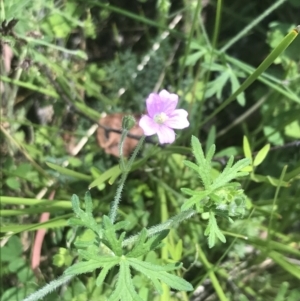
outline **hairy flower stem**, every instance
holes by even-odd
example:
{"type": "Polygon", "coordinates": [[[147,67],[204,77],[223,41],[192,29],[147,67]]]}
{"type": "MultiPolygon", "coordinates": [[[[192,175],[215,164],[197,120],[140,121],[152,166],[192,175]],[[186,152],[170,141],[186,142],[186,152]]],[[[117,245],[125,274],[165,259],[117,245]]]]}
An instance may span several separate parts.
{"type": "MultiPolygon", "coordinates": [[[[147,236],[150,237],[164,230],[172,228],[176,226],[180,223],[187,220],[187,219],[191,217],[197,213],[197,211],[191,209],[180,212],[179,214],[178,214],[172,217],[163,223],[150,227],[152,228],[147,229],[147,236]]],[[[122,246],[127,246],[135,242],[138,238],[140,234],[140,233],[137,234],[132,236],[123,241],[122,246]]]]}
{"type": "Polygon", "coordinates": [[[65,284],[75,277],[75,275],[71,275],[66,276],[64,275],[59,278],[52,281],[39,290],[35,292],[23,300],[24,301],[35,301],[40,300],[45,296],[64,284],[65,284]]]}
{"type": "Polygon", "coordinates": [[[123,151],[123,146],[128,133],[130,132],[126,129],[123,129],[120,142],[119,145],[120,164],[120,168],[123,172],[126,168],[126,165],[124,156],[123,151]]]}
{"type": "MultiPolygon", "coordinates": [[[[112,223],[114,223],[116,218],[118,206],[121,199],[121,196],[123,188],[129,172],[131,169],[133,162],[142,146],[145,139],[145,136],[143,136],[138,143],[131,157],[127,163],[125,162],[124,157],[120,159],[122,175],[116,193],[115,197],[111,205],[110,214],[109,212],[109,217],[112,223]]],[[[127,136],[122,134],[120,145],[120,149],[123,144],[126,137],[127,136]]]]}

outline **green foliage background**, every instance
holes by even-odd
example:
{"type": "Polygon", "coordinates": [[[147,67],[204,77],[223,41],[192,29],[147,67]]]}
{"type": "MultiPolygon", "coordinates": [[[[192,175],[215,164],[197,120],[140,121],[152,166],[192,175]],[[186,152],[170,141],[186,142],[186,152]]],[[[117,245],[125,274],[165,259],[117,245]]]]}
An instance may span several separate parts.
{"type": "MultiPolygon", "coordinates": [[[[220,175],[231,155],[237,160],[246,157],[251,163],[247,169],[249,176],[239,180],[244,191],[243,200],[247,210],[231,214],[241,217],[233,222],[217,215],[219,239],[212,248],[207,226],[213,223],[205,209],[169,233],[162,248],[150,251],[146,260],[158,265],[182,262],[184,266],[175,273],[191,283],[196,290],[188,293],[165,289],[163,296],[157,295],[148,278],[133,274],[139,295],[147,300],[219,300],[221,290],[228,300],[299,300],[300,258],[300,237],[299,233],[300,197],[300,37],[296,39],[250,87],[225,106],[224,102],[296,25],[300,24],[300,4],[298,0],[260,1],[175,1],[165,0],[105,1],[1,0],[1,45],[8,44],[15,55],[7,72],[1,59],[1,146],[0,150],[1,172],[1,301],[20,300],[60,275],[79,255],[72,251],[76,232],[66,224],[72,215],[71,195],[76,194],[82,199],[89,186],[93,199],[93,215],[98,222],[108,211],[116,189],[116,178],[120,173],[117,159],[104,153],[88,130],[100,119],[102,113],[144,113],[147,94],[164,88],[180,95],[180,106],[189,112],[190,128],[177,133],[176,144],[164,147],[146,143],[129,175],[118,212],[120,218],[127,221],[126,232],[130,235],[168,219],[193,203],[188,203],[188,192],[201,190],[204,180],[188,166],[198,158],[190,147],[191,135],[198,137],[207,156],[214,143],[216,148],[209,177],[213,183],[220,175]],[[43,259],[37,273],[32,272],[30,265],[35,230],[47,228],[42,250],[43,259]],[[75,157],[67,149],[84,137],[89,140],[75,157]],[[38,221],[42,212],[50,212],[50,220],[43,224],[38,221]],[[55,194],[53,201],[47,199],[54,190],[55,194]],[[18,21],[13,27],[10,22],[14,19],[18,21]]],[[[115,274],[112,269],[102,287],[95,287],[96,274],[84,274],[50,295],[44,300],[105,300],[112,292],[115,274]]],[[[79,229],[77,235],[86,240],[91,233],[79,229]]],[[[220,210],[236,210],[220,200],[220,210]]],[[[230,186],[233,199],[238,192],[230,186]]],[[[214,198],[222,200],[221,191],[214,198]]]]}

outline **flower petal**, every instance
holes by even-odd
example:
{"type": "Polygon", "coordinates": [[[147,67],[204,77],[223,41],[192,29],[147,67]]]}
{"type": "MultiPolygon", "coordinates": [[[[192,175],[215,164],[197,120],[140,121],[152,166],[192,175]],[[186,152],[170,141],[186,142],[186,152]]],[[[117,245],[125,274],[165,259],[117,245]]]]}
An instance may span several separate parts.
{"type": "Polygon", "coordinates": [[[155,114],[161,113],[161,100],[158,94],[154,93],[151,93],[146,100],[147,110],[150,117],[152,118],[156,115],[155,114]]]}
{"type": "Polygon", "coordinates": [[[186,110],[182,109],[178,109],[174,111],[173,112],[171,115],[170,114],[168,120],[165,121],[164,124],[165,125],[171,128],[176,129],[181,129],[185,128],[189,126],[189,122],[187,119],[188,113],[186,110]]]}
{"type": "Polygon", "coordinates": [[[178,95],[170,93],[165,90],[162,90],[159,94],[153,93],[151,93],[148,97],[146,101],[147,107],[147,109],[149,116],[153,118],[155,114],[158,114],[163,112],[167,115],[170,115],[175,109],[177,105],[178,101],[178,95]]]}
{"type": "Polygon", "coordinates": [[[164,125],[160,125],[158,130],[157,133],[159,140],[160,143],[162,144],[169,143],[173,143],[175,140],[175,131],[170,128],[164,125]]]}
{"type": "Polygon", "coordinates": [[[139,126],[143,129],[145,135],[148,136],[154,135],[158,131],[159,127],[159,125],[158,124],[154,122],[154,120],[147,115],[143,115],[140,120],[139,122],[139,126]]]}
{"type": "Polygon", "coordinates": [[[159,95],[164,104],[164,108],[163,112],[167,114],[168,115],[172,113],[175,109],[177,105],[178,101],[178,95],[173,93],[169,93],[167,90],[163,89],[163,90],[159,92],[159,95]]]}
{"type": "Polygon", "coordinates": [[[166,90],[164,89],[159,92],[159,96],[163,99],[168,99],[173,102],[176,102],[177,105],[178,99],[179,98],[177,94],[173,93],[170,93],[166,90]]]}

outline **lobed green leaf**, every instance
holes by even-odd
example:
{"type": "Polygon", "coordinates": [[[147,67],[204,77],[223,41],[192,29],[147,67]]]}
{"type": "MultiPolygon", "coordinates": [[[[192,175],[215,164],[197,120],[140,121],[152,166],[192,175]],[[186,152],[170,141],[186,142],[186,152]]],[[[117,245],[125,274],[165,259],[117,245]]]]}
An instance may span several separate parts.
{"type": "Polygon", "coordinates": [[[193,290],[192,285],[185,280],[179,277],[166,272],[168,271],[172,271],[177,269],[181,267],[181,264],[169,264],[165,266],[158,266],[154,264],[148,262],[144,262],[134,258],[127,259],[133,268],[147,276],[152,282],[157,281],[157,279],[161,280],[172,288],[177,290],[184,291],[188,291],[193,290]]]}
{"type": "Polygon", "coordinates": [[[66,269],[64,273],[66,275],[77,275],[89,272],[91,272],[99,268],[118,264],[120,259],[118,257],[106,256],[99,256],[98,260],[93,259],[86,261],[77,263],[66,269]]]}
{"type": "Polygon", "coordinates": [[[183,163],[188,167],[192,169],[198,173],[199,173],[199,167],[194,163],[190,161],[186,160],[184,160],[183,163]]]}
{"type": "Polygon", "coordinates": [[[193,153],[195,156],[198,166],[198,172],[201,179],[206,190],[207,189],[208,189],[212,181],[211,178],[211,173],[210,175],[211,168],[210,164],[207,161],[204,156],[203,150],[200,141],[194,136],[192,136],[192,143],[191,141],[193,153]]]}
{"type": "Polygon", "coordinates": [[[108,301],[117,301],[121,300],[132,301],[145,301],[136,293],[132,280],[129,264],[125,257],[122,257],[122,259],[120,262],[120,267],[117,281],[115,289],[112,294],[109,298],[108,301]]]}
{"type": "Polygon", "coordinates": [[[93,205],[91,197],[90,191],[87,191],[85,194],[84,201],[85,199],[85,208],[86,212],[92,214],[93,210],[93,205]]]}
{"type": "Polygon", "coordinates": [[[221,242],[225,243],[226,241],[226,239],[222,232],[220,230],[217,224],[217,222],[215,216],[213,212],[210,212],[209,217],[209,222],[204,234],[206,235],[204,236],[208,236],[208,242],[209,248],[212,248],[215,244],[216,240],[216,236],[221,242]]]}
{"type": "Polygon", "coordinates": [[[116,230],[114,226],[108,217],[104,215],[103,218],[103,223],[104,233],[103,231],[104,236],[102,242],[114,252],[117,256],[121,256],[123,253],[122,245],[122,241],[123,241],[125,236],[125,232],[124,232],[120,235],[119,240],[117,237],[116,230]]]}
{"type": "Polygon", "coordinates": [[[161,246],[162,242],[163,239],[168,235],[169,231],[168,229],[162,231],[157,234],[153,235],[152,237],[147,240],[148,234],[146,229],[144,228],[141,232],[132,250],[127,253],[125,257],[132,257],[136,258],[146,254],[155,249],[161,246]]]}

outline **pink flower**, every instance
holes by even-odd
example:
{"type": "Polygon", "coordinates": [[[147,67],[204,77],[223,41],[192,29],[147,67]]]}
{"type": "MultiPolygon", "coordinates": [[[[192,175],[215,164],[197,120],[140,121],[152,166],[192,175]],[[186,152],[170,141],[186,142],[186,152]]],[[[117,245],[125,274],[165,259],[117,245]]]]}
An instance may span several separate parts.
{"type": "Polygon", "coordinates": [[[148,115],[143,115],[139,122],[139,126],[143,129],[145,135],[150,136],[156,134],[158,135],[159,142],[162,144],[167,143],[173,143],[175,139],[175,133],[173,129],[181,129],[185,128],[189,126],[189,121],[187,120],[188,112],[183,109],[176,109],[178,101],[178,95],[170,93],[166,90],[162,90],[159,94],[151,93],[148,97],[146,101],[148,115]]]}

